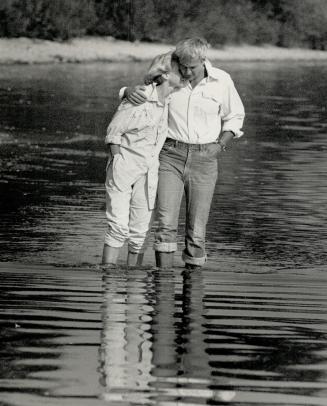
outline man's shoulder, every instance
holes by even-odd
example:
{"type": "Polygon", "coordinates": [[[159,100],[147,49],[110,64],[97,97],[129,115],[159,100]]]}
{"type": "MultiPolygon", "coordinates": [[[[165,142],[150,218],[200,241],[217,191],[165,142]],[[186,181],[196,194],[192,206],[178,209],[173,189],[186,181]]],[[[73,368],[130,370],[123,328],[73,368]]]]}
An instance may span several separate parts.
{"type": "Polygon", "coordinates": [[[230,80],[231,78],[230,74],[227,72],[219,68],[213,67],[211,67],[210,72],[210,76],[211,76],[215,79],[217,79],[230,80]]]}
{"type": "Polygon", "coordinates": [[[229,73],[219,68],[213,66],[210,61],[207,60],[206,63],[205,67],[206,66],[209,77],[210,77],[217,80],[231,80],[231,77],[229,73]]]}

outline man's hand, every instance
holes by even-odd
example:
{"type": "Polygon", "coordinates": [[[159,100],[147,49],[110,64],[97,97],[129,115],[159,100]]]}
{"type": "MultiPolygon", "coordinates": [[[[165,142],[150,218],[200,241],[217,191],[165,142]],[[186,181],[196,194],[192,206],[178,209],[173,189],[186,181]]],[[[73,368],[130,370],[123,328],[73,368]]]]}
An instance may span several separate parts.
{"type": "Polygon", "coordinates": [[[147,101],[147,97],[145,93],[146,87],[143,85],[138,85],[134,87],[127,87],[124,92],[124,97],[131,103],[135,105],[139,105],[144,103],[147,101]]]}
{"type": "Polygon", "coordinates": [[[220,148],[219,153],[227,151],[226,150],[227,146],[235,136],[233,132],[231,131],[224,131],[218,139],[217,144],[218,142],[219,148],[220,148]]]}
{"type": "Polygon", "coordinates": [[[226,150],[222,147],[221,143],[218,143],[218,154],[220,154],[226,150]]]}
{"type": "Polygon", "coordinates": [[[231,131],[224,131],[221,135],[219,139],[219,142],[224,145],[227,146],[231,141],[234,137],[235,136],[233,132],[231,131]]]}

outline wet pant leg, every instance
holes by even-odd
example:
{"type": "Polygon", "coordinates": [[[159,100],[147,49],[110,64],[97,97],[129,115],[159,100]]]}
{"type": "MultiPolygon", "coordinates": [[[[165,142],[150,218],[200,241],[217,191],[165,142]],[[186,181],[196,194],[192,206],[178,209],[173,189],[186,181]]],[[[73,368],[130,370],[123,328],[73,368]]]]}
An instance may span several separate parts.
{"type": "Polygon", "coordinates": [[[154,210],[149,208],[148,189],[147,183],[148,179],[146,175],[139,178],[133,185],[131,195],[129,221],[129,251],[133,253],[142,253],[146,248],[151,226],[154,210]]]}

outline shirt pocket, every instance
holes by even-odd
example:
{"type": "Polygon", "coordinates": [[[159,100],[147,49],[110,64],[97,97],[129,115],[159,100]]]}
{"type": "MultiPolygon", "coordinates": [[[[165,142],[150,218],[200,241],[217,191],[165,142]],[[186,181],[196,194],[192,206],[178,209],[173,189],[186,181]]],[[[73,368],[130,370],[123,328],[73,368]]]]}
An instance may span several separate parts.
{"type": "Polygon", "coordinates": [[[153,117],[151,113],[148,109],[144,109],[141,114],[139,112],[134,118],[134,128],[129,131],[130,135],[128,144],[135,144],[146,143],[156,138],[156,133],[157,127],[153,121],[153,117]]]}
{"type": "Polygon", "coordinates": [[[214,115],[218,116],[220,114],[221,106],[221,102],[219,98],[215,94],[211,94],[206,92],[202,92],[201,97],[199,97],[199,102],[197,107],[201,110],[202,110],[204,114],[209,115],[214,115]]]}

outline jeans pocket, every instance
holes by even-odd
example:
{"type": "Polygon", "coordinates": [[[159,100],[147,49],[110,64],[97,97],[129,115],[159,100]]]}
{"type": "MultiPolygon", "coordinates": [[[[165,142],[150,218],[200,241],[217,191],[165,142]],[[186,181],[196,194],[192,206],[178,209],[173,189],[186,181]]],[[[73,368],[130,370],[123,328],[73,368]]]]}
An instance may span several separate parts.
{"type": "Polygon", "coordinates": [[[170,152],[174,147],[174,145],[172,144],[170,144],[166,142],[163,146],[160,153],[170,152]]]}
{"type": "Polygon", "coordinates": [[[210,143],[209,145],[208,143],[204,151],[204,154],[207,158],[212,159],[217,159],[220,151],[220,147],[218,143],[210,143]]]}

